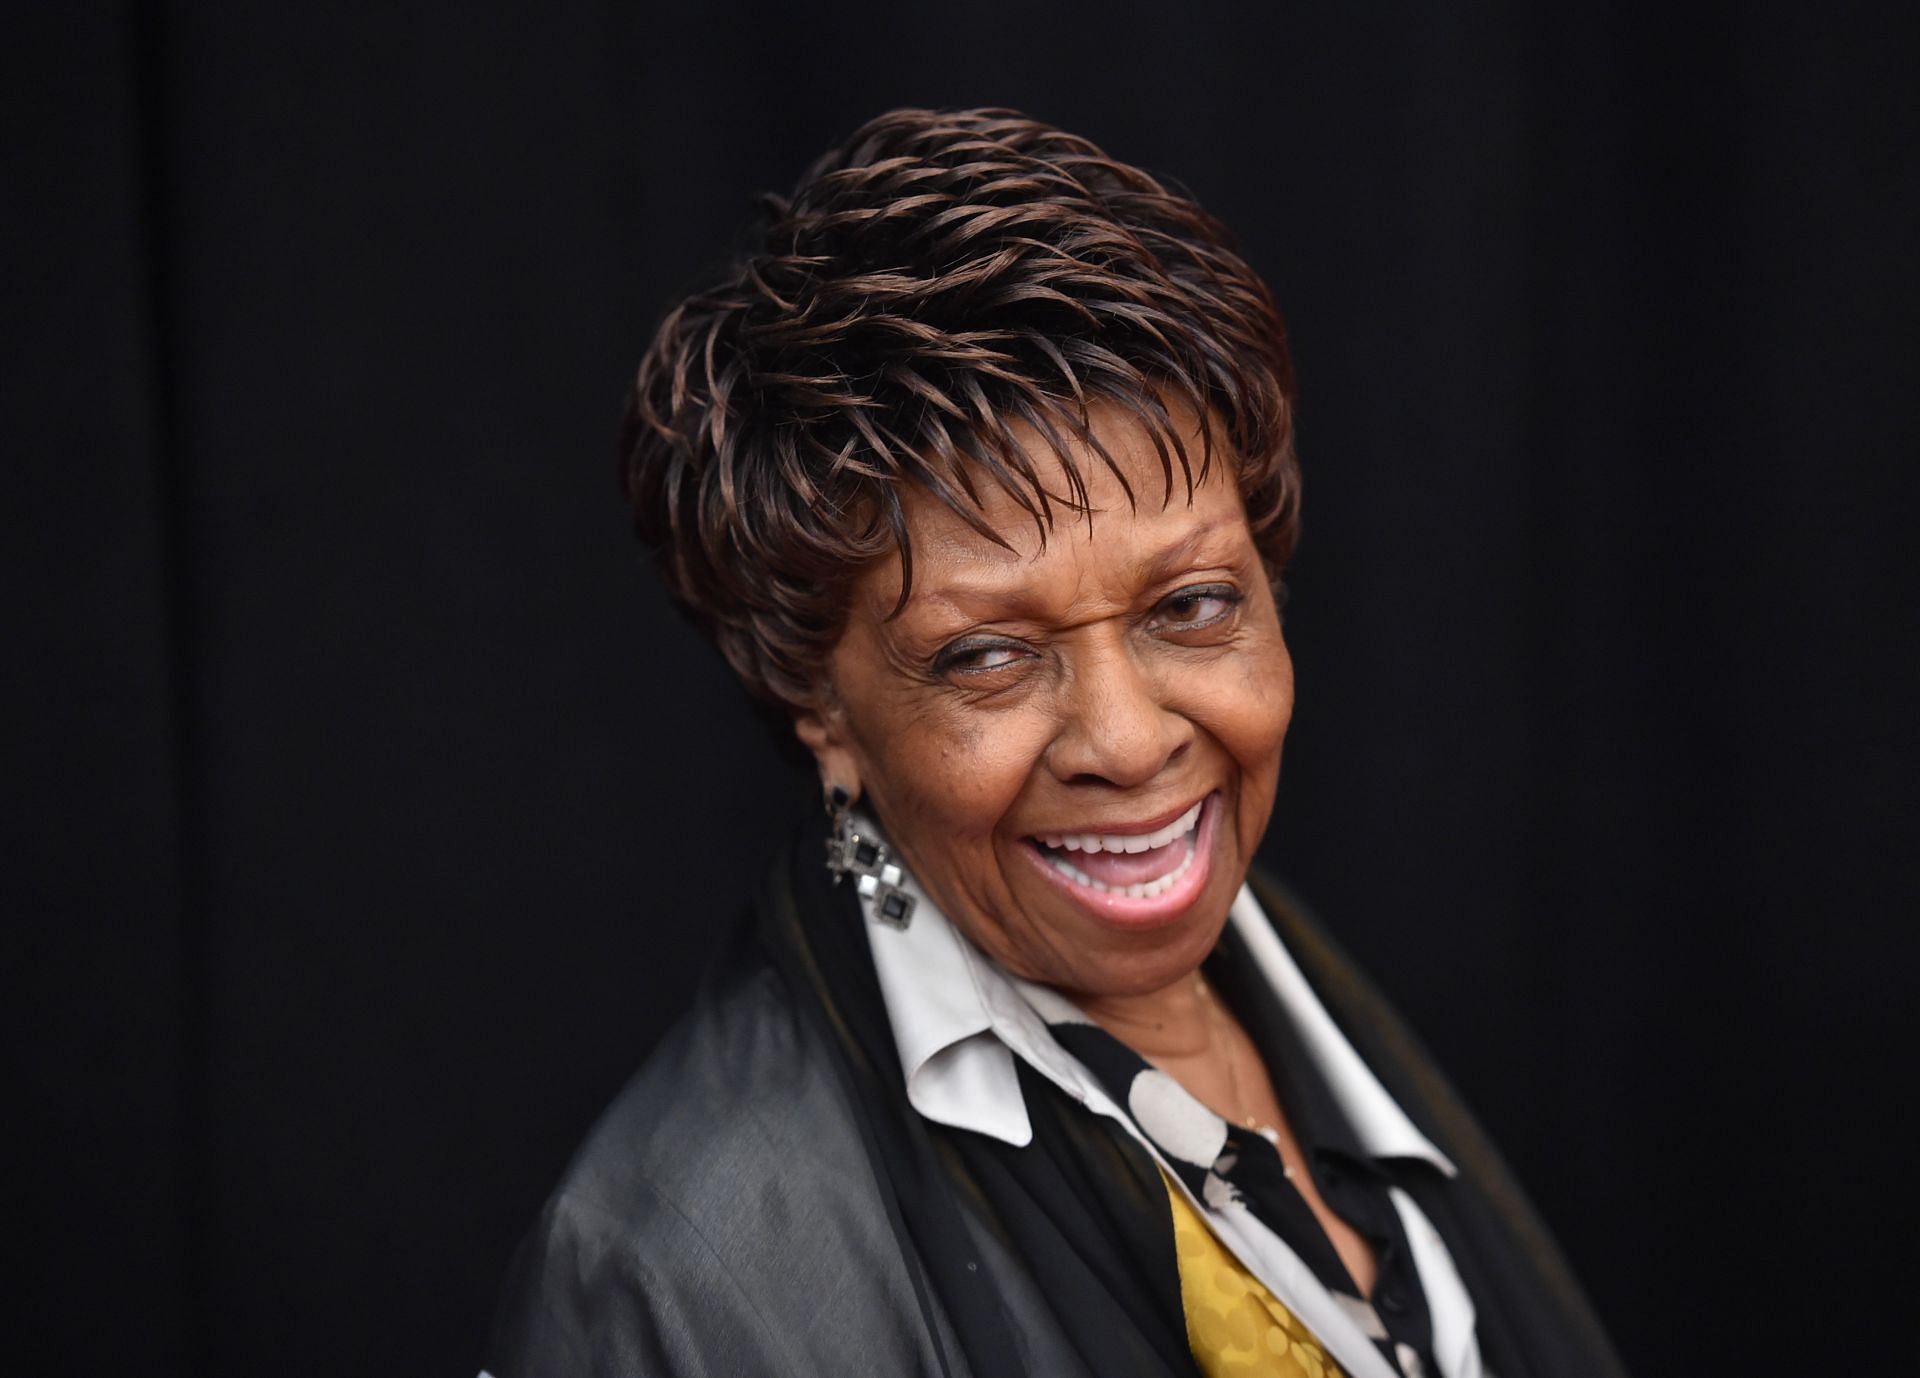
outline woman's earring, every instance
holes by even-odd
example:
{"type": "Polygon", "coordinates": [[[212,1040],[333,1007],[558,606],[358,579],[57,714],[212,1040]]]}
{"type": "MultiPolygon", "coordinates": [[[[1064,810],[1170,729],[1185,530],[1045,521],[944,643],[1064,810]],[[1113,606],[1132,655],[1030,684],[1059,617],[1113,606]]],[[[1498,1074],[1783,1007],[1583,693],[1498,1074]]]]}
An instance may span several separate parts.
{"type": "Polygon", "coordinates": [[[900,867],[892,862],[887,847],[875,839],[861,835],[853,822],[850,793],[842,786],[834,785],[827,791],[826,804],[831,827],[827,843],[827,867],[836,882],[850,873],[856,877],[856,889],[862,897],[872,900],[874,916],[903,931],[910,924],[916,900],[899,886],[904,877],[900,867]]]}

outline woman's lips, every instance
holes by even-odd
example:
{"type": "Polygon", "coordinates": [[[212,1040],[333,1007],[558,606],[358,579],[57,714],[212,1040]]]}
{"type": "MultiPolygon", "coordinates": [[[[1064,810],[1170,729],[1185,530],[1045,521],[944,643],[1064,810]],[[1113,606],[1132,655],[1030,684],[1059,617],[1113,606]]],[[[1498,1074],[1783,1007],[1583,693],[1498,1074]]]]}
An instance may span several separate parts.
{"type": "Polygon", "coordinates": [[[1138,852],[1047,846],[1032,838],[1025,847],[1045,877],[1089,912],[1105,920],[1129,926],[1152,925],[1179,917],[1204,889],[1210,876],[1220,796],[1215,792],[1194,808],[1198,816],[1193,826],[1165,844],[1138,852]]]}

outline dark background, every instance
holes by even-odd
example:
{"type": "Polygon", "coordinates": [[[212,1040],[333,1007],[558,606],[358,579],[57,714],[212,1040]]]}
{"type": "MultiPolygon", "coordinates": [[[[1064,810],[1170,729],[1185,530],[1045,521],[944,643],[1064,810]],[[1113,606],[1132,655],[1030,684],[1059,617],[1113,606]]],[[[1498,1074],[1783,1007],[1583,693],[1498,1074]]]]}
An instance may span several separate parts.
{"type": "Polygon", "coordinates": [[[613,454],[622,391],[660,311],[727,256],[750,205],[863,119],[895,104],[1014,104],[1187,184],[1236,229],[1288,314],[1300,370],[1308,526],[1290,614],[1300,701],[1268,854],[1404,1007],[1515,1162],[1639,1374],[1769,1371],[1909,1358],[1915,938],[1911,532],[1915,511],[1915,56],[1887,21],[1829,4],[1104,6],[706,4],[251,5],[207,3],[44,9],[5,43],[5,422],[7,1058],[6,1253],[30,1275],[10,1296],[9,1367],[28,1373],[470,1374],[506,1257],[573,1145],[676,1008],[807,784],[784,765],[719,664],[674,618],[626,534],[613,454]]]}

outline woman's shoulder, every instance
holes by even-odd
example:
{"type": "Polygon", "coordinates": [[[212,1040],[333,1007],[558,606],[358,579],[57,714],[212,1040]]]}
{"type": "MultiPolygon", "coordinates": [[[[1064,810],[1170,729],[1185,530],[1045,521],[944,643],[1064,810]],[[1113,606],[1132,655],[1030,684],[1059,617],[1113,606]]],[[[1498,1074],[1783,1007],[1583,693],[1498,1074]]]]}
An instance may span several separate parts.
{"type": "Polygon", "coordinates": [[[707,983],[692,1008],[675,1023],[600,1117],[567,1169],[554,1195],[620,1228],[669,1208],[712,1225],[738,1213],[738,1187],[766,1173],[831,1170],[842,1159],[813,1150],[857,1138],[828,1049],[803,1016],[779,974],[765,962],[736,963],[707,983]]]}
{"type": "Polygon", "coordinates": [[[900,1263],[855,1119],[825,1045],[770,964],[749,961],[712,980],[605,1111],[570,1164],[511,1266],[488,1369],[505,1377],[576,1371],[614,1353],[646,1372],[699,1373],[802,1371],[841,1352],[811,1353],[824,1339],[816,1314],[842,1296],[863,1325],[889,1324],[868,1308],[893,1292],[900,1263]]]}

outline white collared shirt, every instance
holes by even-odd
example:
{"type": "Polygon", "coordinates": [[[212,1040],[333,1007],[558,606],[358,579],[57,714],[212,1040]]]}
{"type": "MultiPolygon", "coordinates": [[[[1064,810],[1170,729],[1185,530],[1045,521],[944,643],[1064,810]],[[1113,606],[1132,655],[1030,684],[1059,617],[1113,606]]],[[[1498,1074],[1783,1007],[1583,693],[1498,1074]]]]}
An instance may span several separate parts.
{"type": "MultiPolygon", "coordinates": [[[[968,941],[908,876],[901,883],[917,903],[905,930],[874,919],[872,899],[864,899],[871,950],[903,1068],[909,1102],[926,1119],[1023,1147],[1032,1141],[1031,1124],[1016,1073],[1017,1057],[1088,1109],[1116,1121],[1159,1162],[1227,1249],[1313,1332],[1351,1378],[1394,1378],[1391,1369],[1350,1309],[1329,1291],[1292,1249],[1238,1200],[1196,1201],[1156,1147],[1087,1069],[1058,1045],[1047,1024],[1086,1018],[1058,993],[1007,974],[968,941]]],[[[1457,1169],[1410,1121],[1328,1015],[1248,888],[1241,887],[1229,916],[1364,1149],[1371,1156],[1423,1159],[1451,1178],[1457,1169]]],[[[1390,1190],[1428,1303],[1435,1359],[1444,1378],[1483,1378],[1471,1300],[1437,1230],[1405,1192],[1390,1190]]]]}

